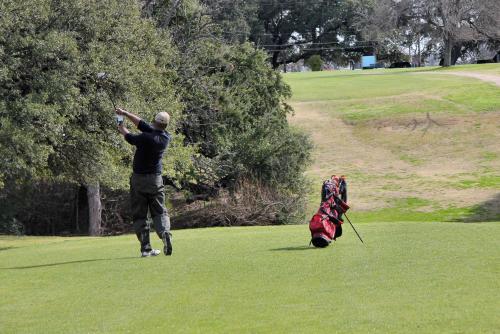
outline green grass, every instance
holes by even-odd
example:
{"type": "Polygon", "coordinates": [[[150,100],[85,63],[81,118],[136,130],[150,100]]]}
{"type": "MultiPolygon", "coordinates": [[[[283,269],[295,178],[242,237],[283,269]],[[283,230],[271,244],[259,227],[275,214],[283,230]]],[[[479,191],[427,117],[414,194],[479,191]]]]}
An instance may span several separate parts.
{"type": "Polygon", "coordinates": [[[394,73],[390,72],[377,75],[341,75],[328,71],[325,75],[319,76],[313,73],[290,74],[285,77],[293,92],[292,102],[330,102],[332,107],[343,113],[372,112],[377,116],[391,115],[397,113],[449,111],[471,111],[480,112],[497,110],[500,99],[498,93],[498,88],[491,84],[482,82],[476,79],[453,76],[432,75],[430,71],[424,75],[405,72],[394,73]],[[419,99],[421,103],[415,104],[415,96],[419,99]]]}
{"type": "Polygon", "coordinates": [[[458,188],[462,189],[481,188],[489,188],[500,189],[500,175],[480,175],[473,179],[467,179],[460,181],[455,182],[453,185],[458,188]]]}
{"type": "Polygon", "coordinates": [[[133,236],[102,238],[20,238],[0,237],[0,329],[3,334],[10,333],[315,333],[327,331],[334,333],[495,333],[500,327],[498,312],[500,305],[500,250],[498,246],[500,224],[426,223],[380,223],[374,224],[360,224],[356,226],[366,244],[359,243],[349,225],[344,225],[344,235],[333,245],[325,249],[308,248],[308,230],[306,225],[277,227],[223,228],[178,231],[174,233],[175,248],[173,257],[138,258],[137,242],[133,236]]]}
{"type": "Polygon", "coordinates": [[[498,88],[491,84],[480,81],[476,79],[453,76],[432,75],[433,68],[421,70],[379,70],[379,72],[365,71],[367,72],[352,71],[297,73],[287,74],[285,77],[293,92],[292,102],[310,102],[321,103],[325,109],[342,116],[345,120],[354,121],[416,113],[450,113],[459,114],[471,112],[489,112],[498,110],[500,102],[498,88]],[[415,74],[411,72],[427,72],[424,74],[415,74]]]}
{"type": "Polygon", "coordinates": [[[499,158],[498,154],[494,152],[484,152],[483,155],[483,159],[487,161],[491,161],[495,160],[499,158]]]}
{"type": "Polygon", "coordinates": [[[453,66],[446,68],[436,68],[433,70],[444,71],[462,71],[482,73],[487,74],[496,75],[500,76],[500,65],[497,63],[490,63],[488,64],[475,64],[459,65],[453,66]]]}
{"type": "MultiPolygon", "coordinates": [[[[409,93],[422,90],[431,91],[433,87],[437,87],[435,82],[424,76],[418,76],[410,75],[406,72],[383,72],[375,74],[371,72],[368,74],[340,74],[337,72],[323,72],[324,74],[311,73],[292,73],[285,76],[287,83],[291,86],[293,93],[292,101],[319,101],[374,98],[409,93]]],[[[456,79],[455,84],[460,85],[460,79],[456,79]]]]}
{"type": "MultiPolygon", "coordinates": [[[[175,231],[173,257],[138,258],[138,243],[133,235],[105,238],[28,238],[0,237],[0,333],[319,333],[498,333],[500,301],[500,214],[488,212],[490,207],[498,208],[498,116],[500,106],[498,88],[477,80],[446,75],[418,74],[413,69],[289,74],[285,77],[294,91],[293,103],[306,102],[308,108],[300,109],[300,113],[321,111],[319,119],[308,119],[297,125],[323,131],[318,143],[337,135],[329,126],[342,123],[343,146],[327,145],[317,146],[314,154],[319,160],[307,174],[313,183],[309,192],[310,214],[317,209],[321,180],[333,172],[342,171],[348,174],[353,207],[349,215],[367,244],[361,244],[346,222],[343,236],[329,248],[320,250],[307,247],[309,236],[307,225],[274,227],[222,228],[175,231]],[[443,202],[437,189],[457,192],[457,197],[474,199],[479,191],[497,194],[484,203],[458,204],[449,199],[443,202]],[[441,125],[424,132],[419,129],[412,132],[403,125],[414,118],[422,121],[423,112],[430,112],[441,125]],[[433,175],[432,171],[460,157],[465,158],[452,168],[433,175]],[[358,210],[359,203],[370,204],[383,203],[368,210],[358,210]],[[490,223],[454,223],[452,222],[486,220],[490,223]]],[[[473,68],[484,73],[500,73],[498,64],[473,68]]]]}
{"type": "MultiPolygon", "coordinates": [[[[410,207],[404,207],[401,202],[392,206],[382,209],[366,211],[353,211],[349,216],[350,218],[362,223],[369,223],[382,221],[389,222],[396,222],[400,221],[409,222],[420,222],[424,221],[437,222],[467,221],[467,217],[475,217],[471,220],[477,221],[474,214],[474,208],[470,207],[458,207],[436,208],[432,208],[432,210],[420,210],[420,208],[410,207]]],[[[500,215],[495,218],[500,220],[500,215]]]]}

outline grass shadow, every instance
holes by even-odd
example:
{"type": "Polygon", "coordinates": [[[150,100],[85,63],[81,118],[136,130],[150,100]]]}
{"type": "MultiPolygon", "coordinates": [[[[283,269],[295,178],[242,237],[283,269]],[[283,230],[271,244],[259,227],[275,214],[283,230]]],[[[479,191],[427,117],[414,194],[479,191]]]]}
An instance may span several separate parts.
{"type": "Polygon", "coordinates": [[[270,249],[270,251],[296,251],[313,250],[317,248],[310,246],[292,246],[290,247],[286,247],[280,248],[270,249]]]}
{"type": "Polygon", "coordinates": [[[469,215],[452,220],[452,222],[474,223],[479,222],[495,222],[500,221],[500,193],[497,193],[494,197],[484,202],[473,207],[469,215]]]}
{"type": "Polygon", "coordinates": [[[6,251],[7,250],[17,248],[15,247],[0,247],[0,251],[6,251]]]}
{"type": "Polygon", "coordinates": [[[9,267],[4,268],[0,268],[0,270],[14,270],[40,268],[56,266],[71,264],[80,263],[96,262],[101,261],[112,261],[119,260],[136,259],[139,257],[123,257],[121,258],[108,258],[94,259],[80,260],[74,261],[60,262],[44,264],[27,266],[9,267]]]}

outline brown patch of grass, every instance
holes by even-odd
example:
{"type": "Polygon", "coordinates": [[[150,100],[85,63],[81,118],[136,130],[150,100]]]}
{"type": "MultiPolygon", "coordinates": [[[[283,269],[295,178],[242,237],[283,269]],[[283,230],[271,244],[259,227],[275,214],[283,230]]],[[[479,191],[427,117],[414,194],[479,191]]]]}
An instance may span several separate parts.
{"type": "MultiPolygon", "coordinates": [[[[456,189],[450,186],[450,180],[458,180],[465,175],[476,175],[500,170],[500,159],[484,160],[485,151],[500,157],[500,112],[475,114],[465,113],[460,115],[440,114],[407,114],[358,122],[343,122],[340,113],[335,113],[335,104],[331,101],[316,103],[292,103],[297,113],[289,119],[291,123],[310,133],[315,146],[313,157],[314,161],[307,173],[318,186],[333,173],[349,175],[350,200],[356,210],[370,210],[389,206],[392,199],[408,197],[419,197],[427,199],[439,206],[471,206],[486,201],[499,191],[494,189],[456,189]]],[[[387,96],[374,103],[387,101],[387,96]]],[[[398,100],[402,97],[389,97],[398,100]]]]}

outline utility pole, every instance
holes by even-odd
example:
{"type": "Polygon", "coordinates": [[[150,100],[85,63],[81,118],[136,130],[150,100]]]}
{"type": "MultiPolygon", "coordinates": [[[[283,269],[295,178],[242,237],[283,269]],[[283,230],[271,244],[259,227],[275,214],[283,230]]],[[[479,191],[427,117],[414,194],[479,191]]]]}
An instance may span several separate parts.
{"type": "Polygon", "coordinates": [[[285,54],[281,57],[283,57],[283,65],[284,73],[287,73],[287,70],[286,65],[287,67],[286,58],[286,52],[282,52],[285,54]]]}

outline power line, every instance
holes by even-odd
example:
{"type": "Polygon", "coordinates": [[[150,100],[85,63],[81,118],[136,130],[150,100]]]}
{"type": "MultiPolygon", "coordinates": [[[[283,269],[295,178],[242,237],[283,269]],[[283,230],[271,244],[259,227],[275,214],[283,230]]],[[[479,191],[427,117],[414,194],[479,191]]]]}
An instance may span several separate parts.
{"type": "MultiPolygon", "coordinates": [[[[322,45],[337,44],[341,45],[345,42],[334,41],[330,42],[308,42],[304,41],[302,42],[295,43],[279,44],[272,44],[258,45],[261,47],[292,47],[304,45],[306,46],[315,45],[322,45]]],[[[352,43],[361,44],[365,44],[367,43],[372,44],[381,42],[372,40],[370,41],[357,41],[352,43]]],[[[344,45],[349,46],[349,43],[344,45]]]]}
{"type": "MultiPolygon", "coordinates": [[[[345,50],[349,51],[350,50],[354,51],[357,50],[361,51],[366,49],[373,48],[375,47],[373,46],[359,46],[357,47],[342,47],[322,48],[311,48],[301,49],[301,51],[328,51],[345,50]]],[[[265,49],[265,51],[272,52],[282,52],[287,50],[285,49],[265,49]]]]}

